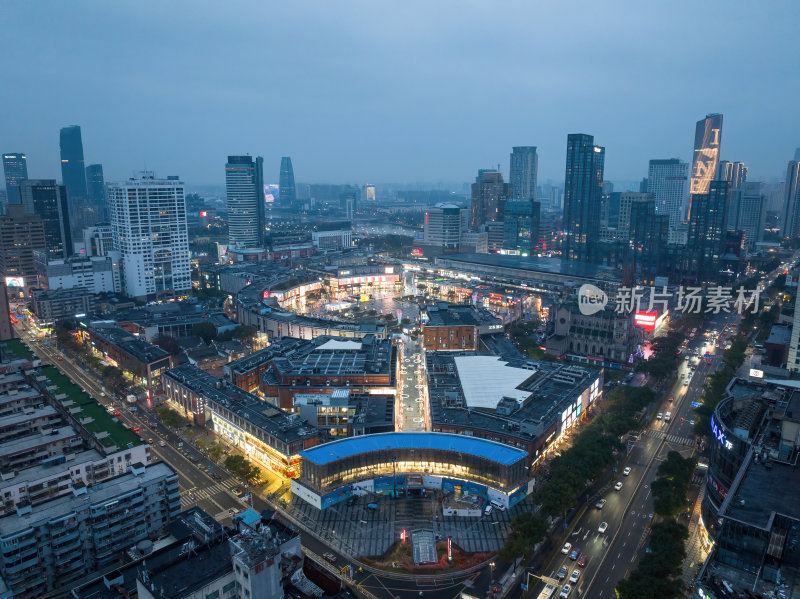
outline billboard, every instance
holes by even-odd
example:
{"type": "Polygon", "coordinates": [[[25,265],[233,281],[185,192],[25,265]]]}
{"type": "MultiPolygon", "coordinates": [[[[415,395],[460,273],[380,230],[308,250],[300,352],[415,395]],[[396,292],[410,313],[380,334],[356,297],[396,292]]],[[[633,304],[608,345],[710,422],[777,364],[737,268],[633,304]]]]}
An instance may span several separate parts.
{"type": "Polygon", "coordinates": [[[24,287],[25,285],[23,277],[5,277],[5,283],[7,287],[24,287]]]}
{"type": "Polygon", "coordinates": [[[763,378],[764,374],[763,370],[751,368],[749,372],[749,376],[753,378],[763,378]]]}
{"type": "Polygon", "coordinates": [[[266,204],[271,204],[275,202],[279,197],[279,185],[273,184],[265,184],[264,187],[264,195],[266,204]]]}
{"type": "Polygon", "coordinates": [[[634,316],[634,323],[638,326],[648,331],[655,331],[658,316],[658,312],[651,312],[637,311],[634,316]]]}

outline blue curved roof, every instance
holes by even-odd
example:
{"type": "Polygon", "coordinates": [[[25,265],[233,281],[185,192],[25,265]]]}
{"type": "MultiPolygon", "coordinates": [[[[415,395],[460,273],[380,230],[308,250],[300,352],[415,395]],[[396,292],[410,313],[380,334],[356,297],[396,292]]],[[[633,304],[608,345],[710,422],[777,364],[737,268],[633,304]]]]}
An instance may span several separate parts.
{"type": "Polygon", "coordinates": [[[303,459],[318,465],[324,465],[345,458],[359,454],[388,449],[429,449],[455,451],[480,456],[505,465],[511,465],[527,457],[527,452],[489,440],[446,433],[420,432],[394,432],[352,437],[323,444],[301,452],[300,455],[303,459]]]}

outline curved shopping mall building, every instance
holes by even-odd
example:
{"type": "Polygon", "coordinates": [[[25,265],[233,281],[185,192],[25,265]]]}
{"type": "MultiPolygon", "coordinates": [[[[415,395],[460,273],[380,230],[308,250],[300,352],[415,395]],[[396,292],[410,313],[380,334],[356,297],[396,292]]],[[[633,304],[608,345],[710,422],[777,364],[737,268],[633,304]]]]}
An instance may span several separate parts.
{"type": "Polygon", "coordinates": [[[530,484],[526,469],[527,451],[487,440],[459,435],[429,432],[395,432],[352,437],[324,444],[301,452],[300,477],[292,480],[292,493],[321,510],[357,494],[388,494],[436,489],[449,493],[475,496],[507,506],[515,505],[528,494],[530,484]]]}

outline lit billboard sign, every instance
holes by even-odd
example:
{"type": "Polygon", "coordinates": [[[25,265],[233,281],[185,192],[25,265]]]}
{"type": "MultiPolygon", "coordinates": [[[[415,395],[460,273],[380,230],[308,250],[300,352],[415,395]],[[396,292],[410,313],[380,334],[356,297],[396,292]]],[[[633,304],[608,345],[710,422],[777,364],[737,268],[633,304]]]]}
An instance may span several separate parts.
{"type": "Polygon", "coordinates": [[[634,316],[634,323],[638,326],[648,331],[655,331],[658,316],[658,312],[651,312],[637,311],[634,316]]]}
{"type": "Polygon", "coordinates": [[[24,287],[24,279],[21,277],[5,277],[5,283],[8,288],[13,286],[18,287],[24,287]]]}
{"type": "Polygon", "coordinates": [[[749,373],[750,377],[755,378],[763,378],[764,374],[763,370],[755,369],[751,368],[749,373]]]}
{"type": "Polygon", "coordinates": [[[711,421],[711,430],[718,442],[722,445],[727,449],[732,449],[734,444],[727,440],[726,434],[723,429],[719,427],[715,420],[712,414],[711,421]]]}

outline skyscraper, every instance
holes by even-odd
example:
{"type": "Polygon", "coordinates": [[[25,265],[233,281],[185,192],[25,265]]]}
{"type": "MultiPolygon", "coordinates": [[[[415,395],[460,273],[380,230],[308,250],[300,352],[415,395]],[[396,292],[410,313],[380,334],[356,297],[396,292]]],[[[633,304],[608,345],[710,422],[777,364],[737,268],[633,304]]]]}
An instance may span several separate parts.
{"type": "Polygon", "coordinates": [[[48,258],[55,260],[69,257],[73,253],[73,249],[70,225],[70,215],[65,186],[57,185],[56,180],[43,180],[29,179],[22,182],[20,186],[20,192],[21,202],[27,214],[34,214],[40,217],[44,226],[44,235],[45,244],[43,248],[47,250],[48,258]]]}
{"type": "Polygon", "coordinates": [[[185,294],[191,287],[191,279],[184,186],[177,178],[157,179],[153,172],[142,172],[140,176],[121,183],[109,184],[107,188],[111,215],[112,236],[116,250],[120,251],[124,272],[124,289],[128,296],[139,298],[152,298],[185,294]]]}
{"type": "Polygon", "coordinates": [[[503,175],[495,169],[480,169],[476,181],[471,187],[471,227],[476,230],[488,222],[498,222],[503,221],[505,204],[512,191],[510,185],[503,182],[503,175]]]}
{"type": "Polygon", "coordinates": [[[763,235],[767,201],[767,197],[760,182],[745,182],[740,192],[740,201],[737,212],[738,216],[734,230],[743,231],[745,235],[745,245],[751,251],[755,248],[755,244],[761,240],[763,235]]]}
{"type": "Polygon", "coordinates": [[[19,193],[19,186],[21,181],[28,178],[27,169],[27,159],[25,154],[21,153],[7,153],[3,155],[3,163],[6,186],[8,204],[20,204],[19,193]]]}
{"type": "Polygon", "coordinates": [[[668,216],[670,230],[675,230],[683,225],[682,211],[686,201],[688,173],[688,164],[676,158],[670,159],[658,159],[650,160],[648,174],[647,192],[653,196],[656,214],[668,216]]]}
{"type": "Polygon", "coordinates": [[[6,283],[9,287],[9,293],[17,297],[22,289],[26,291],[37,284],[37,275],[34,258],[34,249],[45,247],[43,223],[37,215],[26,213],[23,206],[11,204],[8,208],[8,214],[0,217],[0,275],[6,278],[6,283]]]}
{"type": "Polygon", "coordinates": [[[717,170],[717,179],[727,181],[730,189],[738,189],[742,187],[746,181],[748,170],[747,166],[741,162],[720,161],[717,170]]]}
{"type": "Polygon", "coordinates": [[[627,237],[622,239],[627,245],[628,258],[627,262],[636,276],[636,281],[646,285],[653,285],[655,278],[659,273],[661,264],[664,259],[668,233],[669,217],[665,214],[657,214],[655,210],[655,202],[650,194],[633,194],[628,209],[629,213],[627,237]]]}
{"type": "Polygon", "coordinates": [[[228,216],[229,247],[236,249],[253,249],[261,247],[263,237],[265,214],[264,188],[263,181],[263,159],[258,156],[255,160],[250,156],[229,156],[226,166],[226,185],[228,216]]]}
{"type": "Polygon", "coordinates": [[[783,211],[781,227],[781,233],[783,237],[794,237],[800,234],[800,161],[793,160],[788,163],[786,178],[784,184],[784,196],[783,211]]]}
{"type": "Polygon", "coordinates": [[[280,203],[282,207],[294,207],[296,203],[296,191],[294,175],[291,157],[282,157],[281,162],[279,181],[279,193],[280,203]]]}
{"type": "Polygon", "coordinates": [[[604,148],[594,145],[594,136],[583,134],[569,134],[568,138],[566,164],[563,227],[565,236],[562,246],[562,254],[565,259],[590,262],[596,260],[594,245],[599,239],[602,186],[604,171],[604,148]]]}
{"type": "Polygon", "coordinates": [[[506,202],[504,216],[504,232],[502,250],[510,250],[525,255],[534,251],[539,241],[539,229],[541,204],[531,198],[510,200],[506,202]]]}
{"type": "Polygon", "coordinates": [[[99,222],[103,222],[108,220],[108,212],[104,176],[102,164],[93,164],[86,167],[86,176],[89,205],[95,213],[92,217],[94,220],[93,225],[99,222]]]}
{"type": "Polygon", "coordinates": [[[710,182],[715,178],[717,171],[721,146],[723,114],[713,113],[696,123],[696,128],[690,185],[690,194],[687,221],[690,219],[694,194],[703,194],[708,191],[710,182]]]}
{"type": "Polygon", "coordinates": [[[513,147],[510,157],[510,182],[512,189],[514,199],[536,199],[538,167],[538,161],[537,148],[530,146],[523,146],[521,147],[513,147]]]}
{"type": "Polygon", "coordinates": [[[689,279],[695,282],[703,282],[712,281],[717,278],[726,230],[727,216],[726,212],[729,192],[728,183],[724,181],[713,180],[709,182],[707,193],[694,194],[693,201],[695,205],[689,223],[684,272],[689,279]]]}
{"type": "Polygon", "coordinates": [[[67,190],[67,195],[71,205],[75,197],[84,200],[87,196],[86,175],[80,125],[64,127],[60,131],[60,146],[62,181],[67,190]]]}

